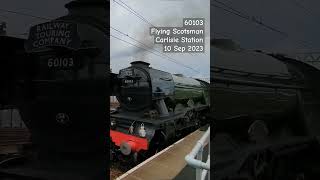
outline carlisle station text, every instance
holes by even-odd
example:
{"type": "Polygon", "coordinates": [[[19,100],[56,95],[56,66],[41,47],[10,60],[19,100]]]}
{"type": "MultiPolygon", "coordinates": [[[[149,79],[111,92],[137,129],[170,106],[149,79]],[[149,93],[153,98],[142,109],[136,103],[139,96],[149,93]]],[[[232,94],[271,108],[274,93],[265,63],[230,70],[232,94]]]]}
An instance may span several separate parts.
{"type": "Polygon", "coordinates": [[[198,37],[179,37],[181,38],[177,37],[161,37],[157,36],[159,37],[155,37],[155,43],[204,43],[204,38],[198,37]]]}

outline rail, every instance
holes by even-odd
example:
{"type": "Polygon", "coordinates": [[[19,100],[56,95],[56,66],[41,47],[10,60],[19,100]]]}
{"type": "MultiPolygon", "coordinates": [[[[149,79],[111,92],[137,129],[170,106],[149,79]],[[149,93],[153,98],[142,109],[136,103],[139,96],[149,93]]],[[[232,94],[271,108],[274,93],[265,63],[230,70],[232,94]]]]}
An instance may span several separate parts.
{"type": "Polygon", "coordinates": [[[207,130],[205,133],[197,142],[197,143],[192,150],[186,157],[185,155],[185,159],[188,165],[194,168],[196,168],[196,180],[205,180],[207,176],[209,180],[210,178],[210,128],[209,126],[207,130]],[[208,143],[209,150],[208,151],[207,161],[205,162],[202,161],[203,152],[204,148],[208,143]]]}

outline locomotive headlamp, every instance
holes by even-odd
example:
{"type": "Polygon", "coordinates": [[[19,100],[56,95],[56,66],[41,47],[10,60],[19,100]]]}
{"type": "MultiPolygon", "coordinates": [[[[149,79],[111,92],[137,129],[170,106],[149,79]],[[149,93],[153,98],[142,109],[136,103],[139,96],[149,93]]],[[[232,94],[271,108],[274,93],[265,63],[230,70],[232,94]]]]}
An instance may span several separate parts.
{"type": "Polygon", "coordinates": [[[56,120],[59,124],[64,125],[65,125],[70,123],[70,119],[68,115],[65,113],[58,113],[56,116],[56,120]]]}
{"type": "Polygon", "coordinates": [[[132,124],[129,128],[129,133],[132,134],[134,130],[134,128],[132,124]]]}
{"type": "Polygon", "coordinates": [[[143,122],[140,126],[139,133],[140,138],[141,137],[145,137],[146,135],[146,133],[143,122]]]}
{"type": "Polygon", "coordinates": [[[116,127],[116,122],[115,118],[111,118],[110,121],[110,127],[113,129],[117,128],[116,127]]]}

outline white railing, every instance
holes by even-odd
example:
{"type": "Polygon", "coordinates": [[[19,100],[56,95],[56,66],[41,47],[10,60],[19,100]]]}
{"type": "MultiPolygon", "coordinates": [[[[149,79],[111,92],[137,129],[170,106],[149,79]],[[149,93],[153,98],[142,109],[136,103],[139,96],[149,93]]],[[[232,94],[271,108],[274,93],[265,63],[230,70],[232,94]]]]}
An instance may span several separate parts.
{"type": "Polygon", "coordinates": [[[209,180],[210,178],[210,128],[209,126],[207,130],[205,133],[197,142],[197,143],[192,150],[185,158],[186,161],[189,166],[196,168],[196,180],[205,180],[207,176],[209,180]],[[204,147],[208,144],[208,152],[207,161],[205,162],[202,161],[203,151],[204,147]]]}

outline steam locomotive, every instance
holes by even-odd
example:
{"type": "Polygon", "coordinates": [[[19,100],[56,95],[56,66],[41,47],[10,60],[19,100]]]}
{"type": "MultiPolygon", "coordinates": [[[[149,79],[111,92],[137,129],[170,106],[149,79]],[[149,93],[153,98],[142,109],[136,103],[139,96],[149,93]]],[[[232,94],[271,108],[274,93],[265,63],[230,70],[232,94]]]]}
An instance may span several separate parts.
{"type": "Polygon", "coordinates": [[[136,61],[131,63],[130,67],[120,70],[115,79],[116,84],[113,91],[117,98],[120,104],[120,108],[110,116],[110,135],[112,143],[112,150],[111,155],[122,155],[122,159],[131,159],[135,162],[139,162],[149,156],[157,152],[173,141],[178,137],[207,123],[205,118],[205,114],[209,109],[209,83],[198,79],[188,78],[178,74],[174,75],[163,71],[151,68],[148,63],[141,61],[136,61]]]}
{"type": "Polygon", "coordinates": [[[295,171],[306,172],[315,167],[308,162],[318,162],[319,143],[313,137],[319,135],[319,86],[316,80],[320,75],[319,70],[303,62],[278,54],[267,53],[259,51],[251,51],[242,49],[231,40],[223,39],[216,39],[211,42],[211,51],[213,55],[211,62],[211,75],[210,94],[212,104],[210,116],[214,123],[214,129],[213,148],[215,160],[213,161],[214,177],[218,179],[239,179],[243,178],[264,179],[288,179],[288,175],[296,177],[295,171]],[[281,166],[279,171],[275,171],[276,164],[281,162],[289,165],[281,166]]]}
{"type": "Polygon", "coordinates": [[[214,59],[211,63],[211,84],[212,114],[217,123],[221,123],[222,130],[231,130],[230,121],[232,125],[237,126],[237,130],[232,129],[234,132],[241,129],[241,127],[249,129],[249,127],[254,121],[259,120],[263,121],[270,131],[276,130],[277,128],[286,126],[296,135],[304,135],[308,134],[306,127],[304,123],[305,118],[301,111],[304,101],[312,99],[307,97],[314,97],[315,102],[319,96],[317,84],[314,83],[319,70],[309,65],[294,59],[283,56],[284,55],[269,54],[258,51],[252,51],[244,50],[237,46],[231,41],[222,39],[214,41],[211,49],[214,54],[214,59]],[[249,120],[236,121],[238,119],[245,119],[249,120]],[[228,99],[232,99],[231,103],[228,99]]]}
{"type": "Polygon", "coordinates": [[[19,96],[18,101],[14,103],[19,109],[21,116],[31,133],[33,147],[32,156],[26,156],[25,164],[7,168],[0,167],[1,173],[14,176],[45,179],[99,179],[105,176],[105,157],[104,153],[106,138],[105,134],[107,114],[104,107],[106,106],[108,80],[107,73],[109,69],[108,58],[109,47],[107,42],[107,16],[108,2],[104,0],[75,0],[65,5],[69,12],[66,16],[31,27],[28,40],[24,43],[26,52],[23,59],[19,59],[17,68],[21,70],[17,78],[15,86],[19,96]]]}

